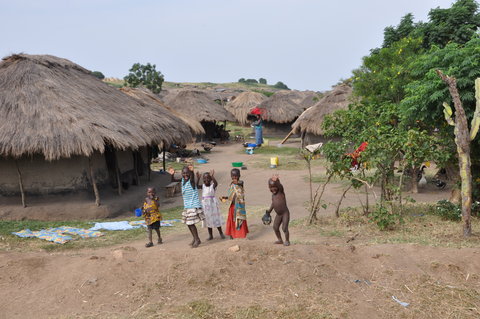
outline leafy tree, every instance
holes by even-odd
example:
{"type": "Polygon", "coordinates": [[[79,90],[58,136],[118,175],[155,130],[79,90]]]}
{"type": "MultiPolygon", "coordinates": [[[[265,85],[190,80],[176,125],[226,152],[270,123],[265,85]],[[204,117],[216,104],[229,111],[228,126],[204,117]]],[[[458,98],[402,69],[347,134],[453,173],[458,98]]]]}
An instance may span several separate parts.
{"type": "Polygon", "coordinates": [[[259,78],[258,82],[261,84],[265,84],[266,85],[267,84],[267,80],[264,78],[259,78]]]}
{"type": "Polygon", "coordinates": [[[417,27],[413,20],[413,14],[409,13],[403,17],[397,27],[389,26],[384,29],[384,39],[383,48],[390,47],[396,42],[402,40],[400,39],[411,37],[413,32],[417,27]]]}
{"type": "Polygon", "coordinates": [[[164,81],[164,77],[160,72],[156,70],[156,66],[149,63],[143,65],[139,63],[135,63],[129,71],[130,73],[124,77],[125,85],[132,87],[137,87],[141,85],[145,87],[154,93],[160,93],[162,85],[164,81]]]}
{"type": "Polygon", "coordinates": [[[101,80],[103,80],[105,77],[102,72],[98,71],[94,71],[93,70],[92,75],[101,80]]]}
{"type": "Polygon", "coordinates": [[[245,83],[246,79],[245,81],[245,78],[241,78],[237,81],[240,83],[245,83]]]}
{"type": "Polygon", "coordinates": [[[278,81],[273,87],[280,89],[290,90],[287,85],[280,81],[278,81]]]}
{"type": "Polygon", "coordinates": [[[255,82],[255,84],[259,82],[255,79],[247,79],[244,81],[248,84],[254,84],[255,82]]]}

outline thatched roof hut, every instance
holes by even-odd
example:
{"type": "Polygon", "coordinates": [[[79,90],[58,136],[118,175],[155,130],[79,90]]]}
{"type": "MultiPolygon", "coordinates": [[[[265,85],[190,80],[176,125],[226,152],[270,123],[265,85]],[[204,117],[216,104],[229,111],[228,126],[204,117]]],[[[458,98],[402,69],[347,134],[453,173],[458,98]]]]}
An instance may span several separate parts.
{"type": "Polygon", "coordinates": [[[120,90],[128,95],[133,97],[139,100],[148,105],[169,111],[172,114],[177,117],[181,121],[185,122],[190,128],[192,135],[204,134],[205,132],[200,122],[197,121],[178,112],[163,102],[160,97],[148,90],[143,88],[136,88],[124,87],[120,89],[120,90]]]}
{"type": "Polygon", "coordinates": [[[302,91],[304,98],[299,102],[298,103],[304,110],[314,105],[319,102],[319,101],[322,96],[317,93],[313,91],[302,91]]]}
{"type": "Polygon", "coordinates": [[[270,98],[260,104],[258,107],[265,110],[264,120],[279,124],[282,123],[286,123],[293,122],[302,112],[301,107],[283,94],[274,93],[270,98]]]}
{"type": "Polygon", "coordinates": [[[352,87],[346,84],[340,84],[327,93],[313,106],[304,111],[292,125],[294,132],[303,134],[308,133],[316,135],[322,135],[323,131],[321,127],[325,115],[330,114],[339,109],[346,109],[351,102],[352,87]]]}
{"type": "Polygon", "coordinates": [[[188,116],[189,117],[201,122],[228,121],[234,121],[235,119],[233,115],[220,105],[211,100],[205,92],[196,90],[182,90],[175,97],[166,96],[165,103],[177,111],[188,116]]]}
{"type": "Polygon", "coordinates": [[[48,55],[37,55],[17,54],[3,58],[0,65],[0,194],[7,195],[21,194],[24,207],[25,194],[41,194],[62,193],[93,188],[99,206],[99,190],[97,185],[110,185],[122,193],[122,188],[137,184],[144,171],[150,172],[148,145],[184,141],[190,141],[192,137],[189,126],[179,120],[167,110],[157,108],[128,96],[91,75],[90,71],[68,60],[48,55]]]}
{"type": "Polygon", "coordinates": [[[243,125],[247,124],[247,116],[252,109],[259,106],[263,102],[267,100],[266,96],[260,93],[254,92],[243,92],[238,95],[235,99],[227,103],[225,107],[228,111],[232,113],[240,124],[243,125]]]}
{"type": "Polygon", "coordinates": [[[20,157],[27,154],[42,154],[47,161],[79,155],[89,156],[95,151],[104,152],[106,143],[117,149],[136,149],[144,145],[176,141],[190,136],[190,129],[185,125],[180,125],[174,116],[167,111],[159,109],[152,109],[145,104],[126,95],[92,76],[91,72],[68,60],[48,55],[35,55],[17,54],[4,58],[0,65],[0,137],[0,156],[20,157]]]}

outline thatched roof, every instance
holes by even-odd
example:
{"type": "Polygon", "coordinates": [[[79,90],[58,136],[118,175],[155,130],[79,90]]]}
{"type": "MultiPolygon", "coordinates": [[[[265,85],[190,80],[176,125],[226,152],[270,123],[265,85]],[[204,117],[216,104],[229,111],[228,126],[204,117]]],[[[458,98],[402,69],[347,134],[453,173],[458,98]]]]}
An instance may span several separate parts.
{"type": "Polygon", "coordinates": [[[173,108],[177,111],[186,115],[198,121],[205,121],[209,122],[218,121],[234,121],[235,119],[231,113],[227,111],[224,107],[211,100],[205,92],[196,90],[182,90],[177,95],[171,98],[169,94],[165,100],[166,104],[173,108]]]}
{"type": "Polygon", "coordinates": [[[264,120],[271,121],[277,123],[288,123],[293,121],[303,112],[300,106],[292,101],[291,99],[284,95],[275,93],[269,98],[265,101],[260,104],[259,108],[264,109],[265,111],[264,120]]]}
{"type": "Polygon", "coordinates": [[[293,130],[297,133],[303,132],[310,133],[317,135],[322,135],[324,131],[320,128],[326,114],[330,114],[339,109],[346,109],[351,102],[352,88],[348,85],[344,84],[340,84],[324,95],[318,103],[304,111],[292,125],[293,130]]]}
{"type": "Polygon", "coordinates": [[[189,126],[191,131],[193,135],[202,134],[206,133],[200,122],[197,121],[188,117],[183,114],[178,112],[163,102],[160,97],[156,95],[147,89],[143,88],[136,88],[124,87],[119,90],[141,101],[146,104],[153,105],[151,106],[167,110],[171,113],[189,126]]]}
{"type": "Polygon", "coordinates": [[[188,126],[180,124],[168,111],[155,110],[112,87],[92,76],[91,72],[68,60],[48,55],[34,55],[18,54],[4,58],[0,63],[0,156],[8,156],[19,157],[23,155],[39,153],[44,155],[47,161],[74,155],[90,156],[95,150],[103,152],[107,143],[118,149],[136,148],[149,144],[165,142],[173,142],[191,134],[188,126]]]}
{"type": "Polygon", "coordinates": [[[316,92],[312,91],[285,90],[282,90],[275,93],[277,95],[281,95],[287,97],[302,108],[302,110],[304,110],[311,106],[315,104],[319,101],[320,97],[316,92]]]}
{"type": "Polygon", "coordinates": [[[267,99],[265,95],[255,92],[243,92],[238,95],[235,99],[231,101],[226,104],[225,108],[234,115],[238,122],[243,125],[247,124],[247,116],[250,110],[258,106],[267,99]]]}

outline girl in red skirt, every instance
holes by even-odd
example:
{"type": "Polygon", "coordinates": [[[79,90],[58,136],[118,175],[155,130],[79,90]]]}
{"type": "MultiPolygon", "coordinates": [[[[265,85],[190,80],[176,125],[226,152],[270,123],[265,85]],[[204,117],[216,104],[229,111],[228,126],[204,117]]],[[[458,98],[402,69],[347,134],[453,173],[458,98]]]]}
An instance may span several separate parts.
{"type": "Polygon", "coordinates": [[[231,177],[232,181],[230,187],[228,191],[228,199],[230,203],[228,216],[226,224],[226,229],[225,234],[231,237],[231,239],[236,238],[245,238],[248,232],[248,229],[246,217],[245,202],[244,190],[243,181],[240,180],[240,170],[235,168],[231,170],[231,177]]]}

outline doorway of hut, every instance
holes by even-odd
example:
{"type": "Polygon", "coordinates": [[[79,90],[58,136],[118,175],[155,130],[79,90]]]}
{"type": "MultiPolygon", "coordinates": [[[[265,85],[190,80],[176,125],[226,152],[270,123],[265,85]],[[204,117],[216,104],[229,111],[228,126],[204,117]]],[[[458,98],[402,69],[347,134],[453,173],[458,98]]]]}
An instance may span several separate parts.
{"type": "Polygon", "coordinates": [[[109,181],[109,182],[112,187],[112,188],[117,189],[118,187],[118,180],[117,176],[118,172],[118,165],[116,157],[115,150],[111,145],[106,145],[104,154],[108,173],[109,181]]]}

